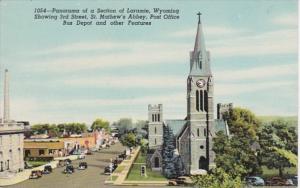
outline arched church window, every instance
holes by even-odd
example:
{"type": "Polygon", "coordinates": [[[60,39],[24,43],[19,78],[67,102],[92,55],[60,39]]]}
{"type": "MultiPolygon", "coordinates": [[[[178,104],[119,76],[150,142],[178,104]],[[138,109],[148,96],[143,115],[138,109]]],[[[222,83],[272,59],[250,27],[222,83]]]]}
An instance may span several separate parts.
{"type": "Polygon", "coordinates": [[[199,91],[197,89],[196,94],[196,110],[199,111],[199,91]]]}
{"type": "Polygon", "coordinates": [[[154,114],[152,114],[152,122],[154,122],[154,114]]]}
{"type": "Polygon", "coordinates": [[[199,138],[200,134],[200,131],[198,127],[197,131],[197,135],[199,138]]]}
{"type": "Polygon", "coordinates": [[[201,156],[199,160],[199,169],[202,169],[207,170],[208,164],[208,163],[207,159],[203,156],[201,156]]]}
{"type": "Polygon", "coordinates": [[[155,142],[155,146],[157,143],[157,141],[155,137],[155,141],[154,139],[155,142]]]}
{"type": "Polygon", "coordinates": [[[156,126],[154,130],[154,131],[156,135],[157,131],[156,126]]]}
{"type": "Polygon", "coordinates": [[[204,135],[206,138],[207,135],[207,131],[205,127],[204,129],[204,135]]]}
{"type": "Polygon", "coordinates": [[[155,168],[159,168],[160,167],[159,163],[159,159],[160,158],[156,157],[154,159],[154,166],[155,168]]]}
{"type": "Polygon", "coordinates": [[[203,110],[203,92],[204,91],[200,90],[200,108],[202,112],[203,110]]]}
{"type": "Polygon", "coordinates": [[[158,114],[158,122],[160,122],[160,114],[158,114]]]}
{"type": "Polygon", "coordinates": [[[208,95],[206,89],[204,92],[204,109],[207,113],[208,111],[208,95]]]}

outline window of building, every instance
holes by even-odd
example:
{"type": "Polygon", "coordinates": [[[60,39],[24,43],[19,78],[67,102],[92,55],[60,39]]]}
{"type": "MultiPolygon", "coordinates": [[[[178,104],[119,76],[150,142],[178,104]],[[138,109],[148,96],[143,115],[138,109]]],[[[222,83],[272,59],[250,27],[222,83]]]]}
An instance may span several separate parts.
{"type": "Polygon", "coordinates": [[[205,127],[204,129],[204,135],[206,138],[207,135],[207,131],[205,127]]]}
{"type": "Polygon", "coordinates": [[[154,122],[154,114],[152,114],[152,122],[154,122]]]}
{"type": "Polygon", "coordinates": [[[158,122],[160,122],[160,114],[158,114],[158,122]]]}
{"type": "Polygon", "coordinates": [[[10,142],[10,146],[12,143],[12,135],[9,136],[10,142]]]}
{"type": "Polygon", "coordinates": [[[27,157],[31,155],[31,154],[30,150],[25,150],[25,157],[27,157]]]}
{"type": "Polygon", "coordinates": [[[202,145],[201,144],[200,149],[204,149],[204,146],[202,145]]]}
{"type": "Polygon", "coordinates": [[[197,89],[196,94],[196,110],[199,111],[199,91],[197,89]]]}
{"type": "Polygon", "coordinates": [[[0,159],[4,158],[3,157],[3,151],[0,151],[0,159]]]}
{"type": "Polygon", "coordinates": [[[44,155],[45,153],[45,151],[43,150],[39,150],[39,155],[44,155]]]}
{"type": "Polygon", "coordinates": [[[154,130],[154,131],[156,135],[157,131],[156,126],[154,130]]]}
{"type": "Polygon", "coordinates": [[[155,168],[159,168],[160,167],[159,163],[159,159],[160,158],[156,157],[154,159],[154,166],[155,168]]]}
{"type": "Polygon", "coordinates": [[[197,135],[199,138],[200,134],[200,131],[198,127],[197,131],[197,135]]]}
{"type": "Polygon", "coordinates": [[[157,143],[157,141],[155,137],[155,141],[154,139],[155,142],[155,146],[157,143]]]}
{"type": "Polygon", "coordinates": [[[204,92],[204,109],[207,113],[208,111],[208,95],[206,89],[204,92]]]}
{"type": "Polygon", "coordinates": [[[201,89],[200,94],[200,108],[202,112],[203,110],[203,91],[201,89]]]}

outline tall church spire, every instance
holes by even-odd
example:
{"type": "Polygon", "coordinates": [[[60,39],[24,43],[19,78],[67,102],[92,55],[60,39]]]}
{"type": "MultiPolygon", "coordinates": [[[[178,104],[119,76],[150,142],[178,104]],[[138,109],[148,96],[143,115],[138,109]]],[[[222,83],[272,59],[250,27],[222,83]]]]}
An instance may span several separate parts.
{"type": "Polygon", "coordinates": [[[198,23],[196,36],[195,41],[194,49],[191,53],[190,51],[190,75],[202,75],[204,76],[209,75],[211,74],[209,62],[209,54],[206,50],[205,46],[204,35],[203,33],[201,20],[200,18],[201,14],[200,12],[196,15],[198,15],[198,23]]]}

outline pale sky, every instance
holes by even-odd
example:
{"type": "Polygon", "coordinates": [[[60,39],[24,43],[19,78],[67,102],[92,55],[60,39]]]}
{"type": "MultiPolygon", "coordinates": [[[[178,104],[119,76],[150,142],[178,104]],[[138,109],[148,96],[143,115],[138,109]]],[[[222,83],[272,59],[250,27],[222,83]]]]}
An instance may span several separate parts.
{"type": "Polygon", "coordinates": [[[154,1],[149,2],[131,1],[53,1],[47,0],[13,1],[1,0],[0,5],[0,59],[1,69],[8,68],[10,72],[11,117],[16,120],[26,120],[34,123],[85,122],[89,124],[99,116],[113,122],[122,117],[129,117],[135,119],[147,119],[147,105],[160,103],[164,104],[164,118],[169,119],[174,118],[183,119],[186,114],[186,80],[189,69],[189,53],[193,48],[197,22],[196,12],[201,11],[206,47],[211,53],[212,70],[215,81],[214,104],[234,102],[234,106],[246,107],[259,115],[297,115],[297,50],[297,1],[242,1],[234,0],[228,1],[154,1]],[[33,20],[33,9],[38,7],[59,8],[170,8],[180,9],[180,20],[170,21],[159,21],[148,27],[103,27],[99,26],[83,27],[67,27],[51,21],[45,22],[33,20]]]}

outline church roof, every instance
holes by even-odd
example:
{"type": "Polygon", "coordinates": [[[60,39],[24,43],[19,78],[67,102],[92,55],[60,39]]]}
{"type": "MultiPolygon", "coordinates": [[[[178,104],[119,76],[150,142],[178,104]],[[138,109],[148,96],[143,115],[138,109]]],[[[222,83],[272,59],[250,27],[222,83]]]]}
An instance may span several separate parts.
{"type": "Polygon", "coordinates": [[[209,56],[206,50],[203,31],[202,28],[202,26],[200,18],[201,13],[198,13],[199,18],[198,22],[197,31],[196,35],[195,40],[194,50],[191,52],[190,57],[191,64],[190,62],[190,75],[196,75],[207,76],[211,75],[211,73],[209,61],[209,56]]]}
{"type": "Polygon", "coordinates": [[[177,136],[179,134],[186,123],[188,121],[184,120],[174,119],[172,120],[165,120],[165,125],[170,127],[173,132],[174,136],[177,136]]]}
{"type": "Polygon", "coordinates": [[[215,131],[216,133],[220,131],[223,131],[225,135],[228,135],[229,137],[229,131],[227,123],[222,119],[215,119],[215,126],[214,124],[215,131]]]}

